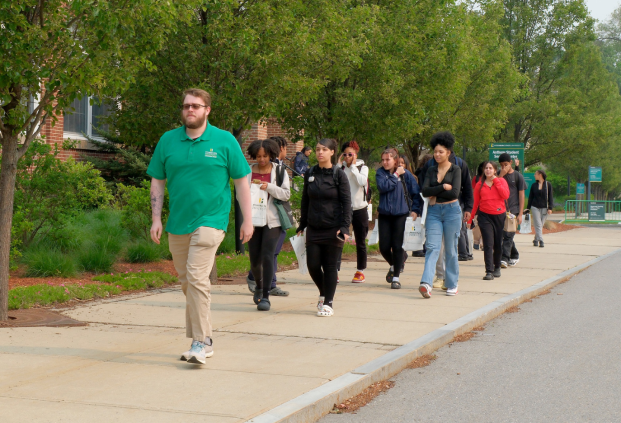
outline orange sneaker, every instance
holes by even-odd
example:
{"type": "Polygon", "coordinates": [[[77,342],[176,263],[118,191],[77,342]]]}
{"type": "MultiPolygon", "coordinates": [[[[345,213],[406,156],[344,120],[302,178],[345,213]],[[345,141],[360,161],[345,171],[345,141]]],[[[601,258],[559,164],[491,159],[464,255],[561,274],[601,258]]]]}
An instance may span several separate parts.
{"type": "Polygon", "coordinates": [[[352,283],[361,283],[365,282],[365,277],[363,273],[358,271],[355,274],[353,280],[352,278],[352,283]]]}

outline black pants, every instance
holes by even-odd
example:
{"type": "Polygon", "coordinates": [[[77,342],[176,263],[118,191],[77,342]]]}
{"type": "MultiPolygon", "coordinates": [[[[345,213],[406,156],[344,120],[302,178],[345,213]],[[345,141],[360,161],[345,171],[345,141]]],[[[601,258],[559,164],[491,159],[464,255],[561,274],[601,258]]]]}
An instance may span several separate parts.
{"type": "Polygon", "coordinates": [[[516,248],[514,240],[515,232],[509,232],[503,231],[503,243],[502,260],[507,262],[511,259],[519,259],[519,253],[516,248]]]}
{"type": "Polygon", "coordinates": [[[402,268],[406,257],[404,253],[403,245],[405,225],[408,214],[398,216],[394,216],[379,214],[378,218],[379,230],[379,248],[382,255],[389,264],[394,267],[394,276],[399,277],[402,268]]]}
{"type": "Polygon", "coordinates": [[[255,227],[254,232],[248,243],[249,255],[252,273],[255,277],[257,285],[257,289],[262,289],[264,298],[268,299],[272,280],[275,271],[274,264],[274,256],[278,241],[281,236],[282,231],[280,227],[270,229],[267,225],[262,227],[255,227]]]}
{"type": "Polygon", "coordinates": [[[343,247],[329,244],[323,244],[307,243],[306,247],[307,257],[307,264],[310,275],[319,290],[320,296],[324,297],[324,304],[333,307],[333,301],[336,289],[338,276],[337,267],[338,262],[343,247]]]}
{"type": "Polygon", "coordinates": [[[484,257],[486,272],[489,273],[500,267],[502,252],[504,222],[506,217],[505,212],[497,215],[488,214],[480,211],[478,213],[478,221],[482,236],[483,242],[484,257]]]}
{"type": "Polygon", "coordinates": [[[468,238],[468,228],[466,222],[462,222],[462,226],[460,230],[460,236],[458,242],[458,253],[459,257],[467,257],[472,256],[472,251],[470,251],[469,243],[468,238]]]}
{"type": "Polygon", "coordinates": [[[366,238],[368,234],[368,214],[367,207],[359,210],[353,211],[352,222],[356,245],[357,257],[357,270],[365,270],[367,266],[367,251],[366,238]]]}
{"type": "MultiPolygon", "coordinates": [[[[281,250],[285,240],[286,236],[286,231],[281,230],[281,234],[276,246],[274,257],[274,275],[271,282],[271,287],[272,289],[276,288],[277,284],[277,279],[276,274],[278,267],[278,256],[281,250]]],[[[251,269],[248,274],[248,278],[252,281],[255,281],[255,279],[251,269]]]]}

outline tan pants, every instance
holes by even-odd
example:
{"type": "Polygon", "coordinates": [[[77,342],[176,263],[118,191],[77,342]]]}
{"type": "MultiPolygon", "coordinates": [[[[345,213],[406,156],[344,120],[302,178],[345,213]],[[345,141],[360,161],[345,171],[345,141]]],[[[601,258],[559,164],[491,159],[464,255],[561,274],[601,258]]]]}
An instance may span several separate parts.
{"type": "Polygon", "coordinates": [[[169,248],[173,258],[174,265],[182,285],[182,290],[186,297],[186,336],[196,341],[204,342],[206,337],[211,337],[212,333],[210,310],[210,282],[209,277],[215,258],[216,252],[225,235],[224,231],[208,227],[200,227],[192,233],[185,235],[177,235],[169,234],[169,248]]]}

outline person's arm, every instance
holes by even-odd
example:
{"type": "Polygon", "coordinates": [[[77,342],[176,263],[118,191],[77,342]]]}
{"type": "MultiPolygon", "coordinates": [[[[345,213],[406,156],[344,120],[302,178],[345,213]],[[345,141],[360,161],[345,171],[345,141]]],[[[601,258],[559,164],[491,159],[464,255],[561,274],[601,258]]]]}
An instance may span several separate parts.
{"type": "Polygon", "coordinates": [[[415,219],[422,214],[423,201],[420,195],[420,188],[416,180],[415,176],[408,172],[407,177],[407,185],[411,200],[412,200],[411,209],[411,213],[415,213],[417,217],[411,216],[415,219]]]}
{"type": "Polygon", "coordinates": [[[364,187],[367,185],[368,181],[368,167],[363,165],[361,170],[358,170],[358,167],[352,164],[353,165],[349,167],[356,181],[359,186],[364,187]]]}
{"type": "Polygon", "coordinates": [[[339,231],[344,236],[346,241],[349,237],[349,228],[351,224],[352,219],[352,215],[351,194],[348,179],[344,171],[340,170],[342,171],[338,171],[339,185],[338,187],[339,191],[339,201],[341,204],[343,214],[342,217],[342,222],[339,231]]]}
{"type": "Polygon", "coordinates": [[[493,181],[493,183],[492,188],[497,190],[498,193],[501,199],[506,200],[508,199],[510,195],[510,191],[507,182],[501,177],[496,177],[493,181]]]}
{"type": "Polygon", "coordinates": [[[280,188],[276,183],[267,183],[267,187],[266,191],[275,198],[284,201],[289,201],[291,193],[290,192],[290,184],[288,175],[285,170],[282,185],[280,188]]]}
{"type": "Polygon", "coordinates": [[[468,220],[468,225],[471,225],[474,217],[475,217],[478,210],[478,208],[480,200],[481,184],[483,184],[484,179],[482,177],[481,179],[475,186],[473,190],[473,208],[469,219],[468,220]]]}
{"type": "Polygon", "coordinates": [[[300,233],[306,229],[308,220],[308,209],[309,205],[308,186],[308,177],[307,173],[304,177],[304,184],[302,194],[300,212],[300,218],[299,225],[295,233],[300,233]]]}
{"type": "Polygon", "coordinates": [[[518,224],[521,224],[522,222],[524,208],[525,196],[525,192],[526,191],[523,190],[519,191],[519,213],[517,217],[518,224]]]}
{"type": "Polygon", "coordinates": [[[394,190],[399,182],[397,176],[386,171],[382,168],[383,169],[377,171],[376,176],[376,182],[379,193],[386,193],[394,190]]]}
{"type": "Polygon", "coordinates": [[[463,167],[461,170],[461,200],[463,203],[464,211],[463,209],[464,215],[470,214],[473,208],[473,187],[471,184],[469,169],[465,161],[463,163],[463,167]]]}
{"type": "Polygon", "coordinates": [[[434,177],[437,179],[437,173],[433,170],[438,168],[436,167],[429,167],[425,176],[423,184],[422,193],[424,197],[436,197],[445,190],[442,184],[432,187],[430,185],[434,177]]]}
{"type": "MultiPolygon", "coordinates": [[[[459,198],[459,196],[461,189],[460,185],[462,178],[461,172],[457,169],[453,168],[451,182],[450,181],[451,190],[444,190],[436,197],[441,198],[451,201],[459,198]]],[[[445,186],[442,183],[441,187],[445,186]]]]}
{"type": "Polygon", "coordinates": [[[150,192],[152,215],[152,226],[150,230],[151,239],[156,243],[160,245],[160,240],[163,230],[161,218],[162,210],[163,208],[166,180],[163,180],[152,178],[150,192]]]}
{"type": "Polygon", "coordinates": [[[250,186],[246,175],[237,179],[233,179],[235,187],[236,195],[242,213],[243,219],[240,231],[240,240],[244,243],[248,242],[252,236],[254,231],[254,227],[252,223],[252,207],[250,191],[250,186]]]}

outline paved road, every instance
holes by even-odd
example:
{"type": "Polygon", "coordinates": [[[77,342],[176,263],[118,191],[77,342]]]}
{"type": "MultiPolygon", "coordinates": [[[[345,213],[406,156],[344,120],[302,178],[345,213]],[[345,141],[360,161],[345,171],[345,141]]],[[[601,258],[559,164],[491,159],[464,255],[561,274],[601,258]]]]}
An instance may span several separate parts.
{"type": "Polygon", "coordinates": [[[621,420],[621,253],[593,266],[566,283],[558,286],[550,293],[520,306],[520,312],[506,314],[487,324],[485,330],[469,341],[444,347],[437,352],[437,360],[425,368],[404,371],[394,378],[396,386],[354,414],[330,415],[321,420],[326,423],[365,422],[461,422],[612,422],[621,420]]]}

